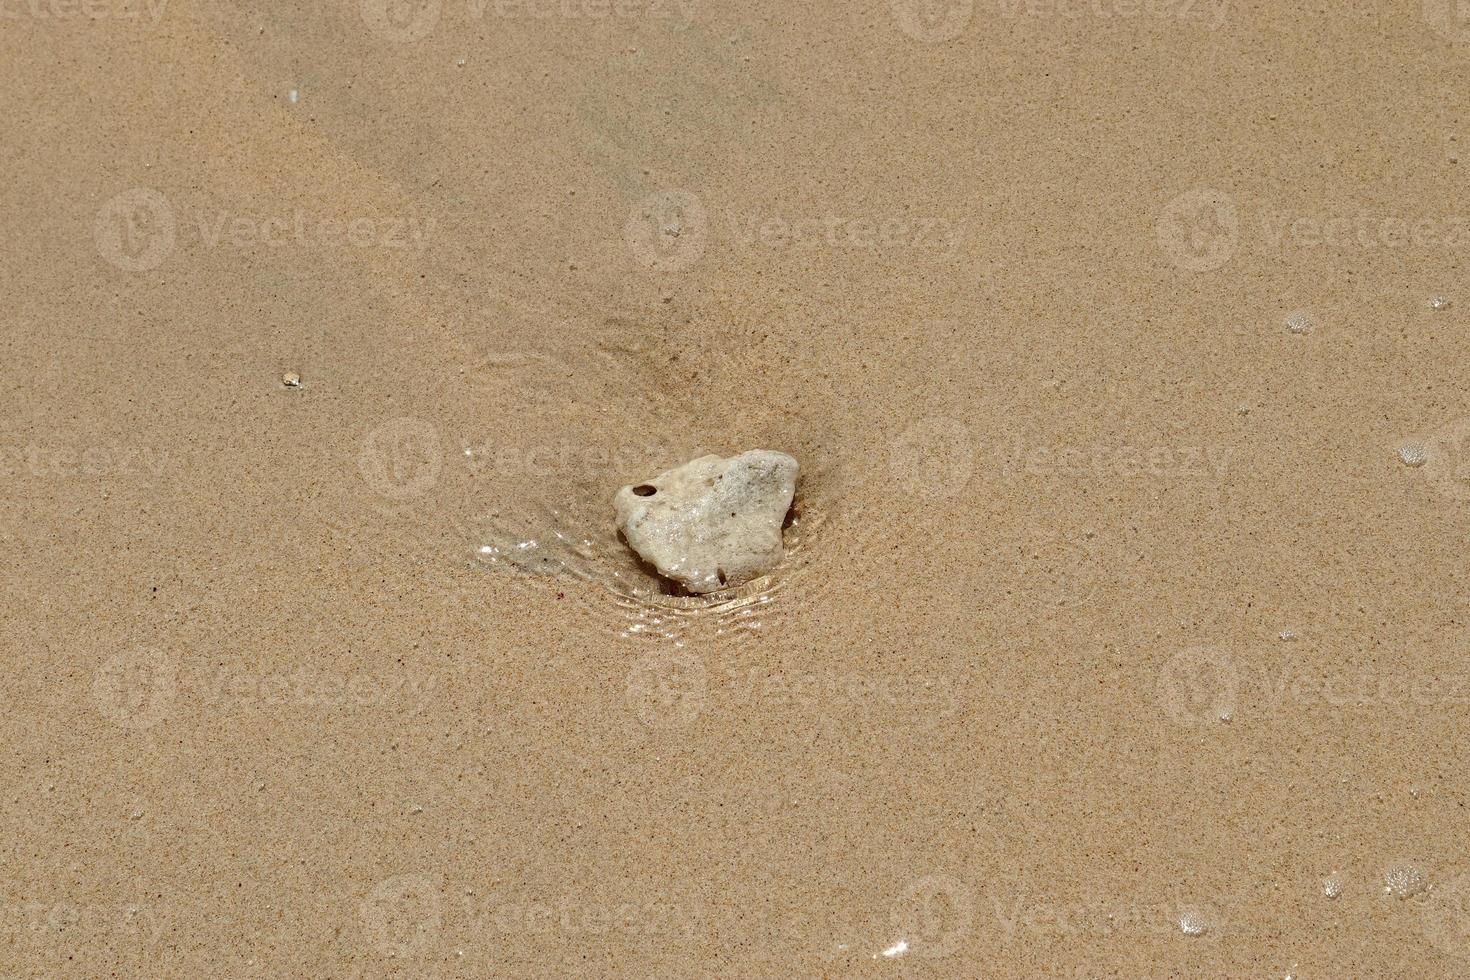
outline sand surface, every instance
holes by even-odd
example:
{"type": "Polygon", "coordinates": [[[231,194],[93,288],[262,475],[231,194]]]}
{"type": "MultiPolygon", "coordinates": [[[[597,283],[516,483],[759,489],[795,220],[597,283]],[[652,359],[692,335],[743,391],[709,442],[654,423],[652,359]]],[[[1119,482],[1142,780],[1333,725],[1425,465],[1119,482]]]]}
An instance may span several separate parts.
{"type": "Polygon", "coordinates": [[[1450,1],[1307,4],[1186,0],[743,2],[603,0],[293,2],[0,0],[0,279],[4,293],[0,617],[5,646],[0,975],[199,977],[1457,977],[1470,975],[1470,669],[1466,657],[1470,460],[1465,122],[1470,26],[1450,1]],[[790,451],[803,465],[787,560],[768,579],[715,602],[665,595],[613,536],[611,493],[703,452],[790,451]]]}

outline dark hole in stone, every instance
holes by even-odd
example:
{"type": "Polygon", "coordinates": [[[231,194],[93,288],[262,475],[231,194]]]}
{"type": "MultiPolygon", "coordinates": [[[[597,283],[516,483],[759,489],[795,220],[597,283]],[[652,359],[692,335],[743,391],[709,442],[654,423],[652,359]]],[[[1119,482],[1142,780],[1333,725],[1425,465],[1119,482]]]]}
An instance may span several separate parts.
{"type": "Polygon", "coordinates": [[[653,496],[657,491],[655,486],[648,484],[644,484],[633,487],[633,493],[638,496],[643,497],[653,496]]]}
{"type": "Polygon", "coordinates": [[[723,569],[717,567],[717,576],[719,584],[723,586],[727,584],[727,576],[723,569]]]}

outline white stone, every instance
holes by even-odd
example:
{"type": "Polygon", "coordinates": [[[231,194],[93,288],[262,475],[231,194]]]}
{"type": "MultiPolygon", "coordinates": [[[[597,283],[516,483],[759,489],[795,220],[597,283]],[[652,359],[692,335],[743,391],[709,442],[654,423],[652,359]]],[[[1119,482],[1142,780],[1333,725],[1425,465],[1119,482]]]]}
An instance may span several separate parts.
{"type": "Polygon", "coordinates": [[[747,582],[772,569],[784,554],[782,527],[794,496],[798,462],[788,454],[767,450],[751,450],[727,459],[708,454],[642,483],[621,487],[613,498],[618,526],[630,546],[665,577],[681,583],[691,593],[704,594],[747,582]]]}

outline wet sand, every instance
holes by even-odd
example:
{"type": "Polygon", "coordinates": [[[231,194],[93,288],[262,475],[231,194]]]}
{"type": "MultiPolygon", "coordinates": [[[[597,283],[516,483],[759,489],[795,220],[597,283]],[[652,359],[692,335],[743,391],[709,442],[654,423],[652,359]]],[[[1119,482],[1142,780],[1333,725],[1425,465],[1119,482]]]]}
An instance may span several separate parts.
{"type": "Polygon", "coordinates": [[[0,6],[3,337],[5,756],[4,974],[241,977],[675,976],[1456,977],[1470,972],[1465,554],[1470,512],[1462,114],[1470,29],[1437,1],[1320,9],[1237,3],[678,4],[657,2],[55,5],[0,6]],[[803,465],[788,559],[767,579],[712,601],[667,596],[613,536],[612,491],[706,452],[790,451],[803,465]]]}

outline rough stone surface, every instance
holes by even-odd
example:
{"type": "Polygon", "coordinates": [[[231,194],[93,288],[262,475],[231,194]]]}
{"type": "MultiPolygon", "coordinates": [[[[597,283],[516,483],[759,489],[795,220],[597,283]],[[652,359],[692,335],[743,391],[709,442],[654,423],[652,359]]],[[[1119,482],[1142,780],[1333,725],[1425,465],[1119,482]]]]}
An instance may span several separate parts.
{"type": "Polygon", "coordinates": [[[665,577],[680,583],[692,593],[704,594],[749,581],[772,569],[783,556],[782,526],[794,496],[798,462],[788,454],[768,450],[751,450],[727,459],[708,454],[642,483],[621,487],[613,498],[618,526],[630,546],[665,577]]]}

